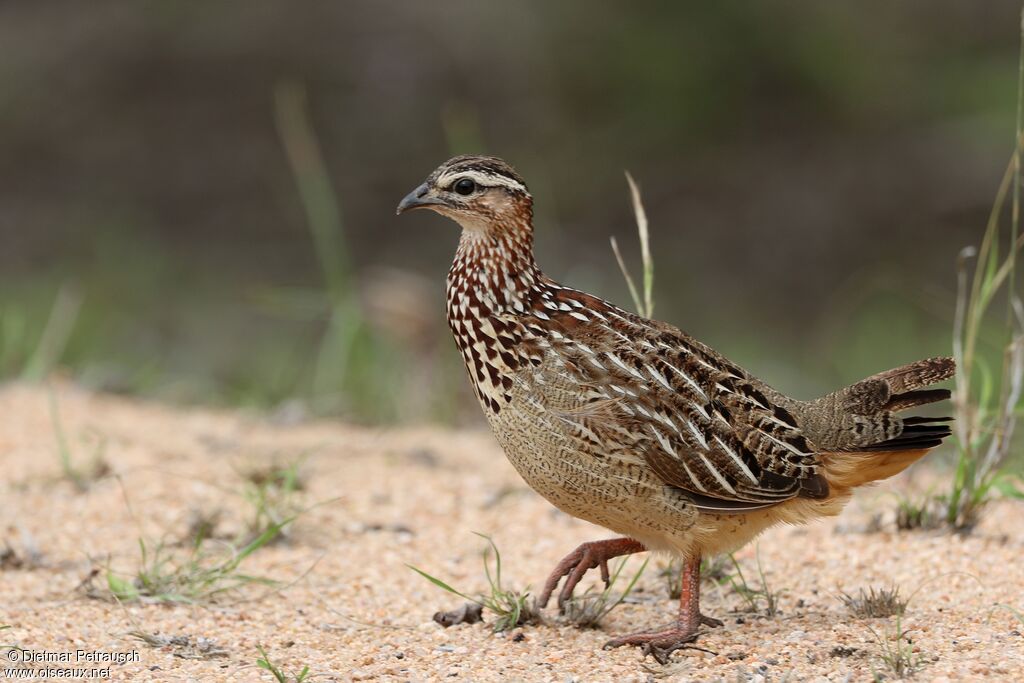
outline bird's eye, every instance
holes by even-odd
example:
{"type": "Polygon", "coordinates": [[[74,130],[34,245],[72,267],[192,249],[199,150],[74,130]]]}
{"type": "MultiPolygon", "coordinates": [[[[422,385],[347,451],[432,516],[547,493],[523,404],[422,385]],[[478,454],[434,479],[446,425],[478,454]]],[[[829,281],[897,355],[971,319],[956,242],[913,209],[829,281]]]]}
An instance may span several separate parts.
{"type": "Polygon", "coordinates": [[[470,195],[475,191],[476,185],[473,180],[467,178],[463,178],[455,182],[452,187],[455,192],[461,195],[470,195]]]}

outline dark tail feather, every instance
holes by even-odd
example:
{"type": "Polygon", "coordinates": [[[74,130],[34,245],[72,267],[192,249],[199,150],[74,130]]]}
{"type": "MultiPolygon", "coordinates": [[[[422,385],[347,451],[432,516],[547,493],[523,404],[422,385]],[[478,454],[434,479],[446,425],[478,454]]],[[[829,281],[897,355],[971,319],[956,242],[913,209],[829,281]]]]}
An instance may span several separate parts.
{"type": "Polygon", "coordinates": [[[927,449],[935,447],[941,444],[943,440],[951,435],[950,418],[946,417],[938,418],[916,416],[903,419],[903,432],[897,437],[869,446],[864,450],[877,451],[889,451],[927,449]]]}

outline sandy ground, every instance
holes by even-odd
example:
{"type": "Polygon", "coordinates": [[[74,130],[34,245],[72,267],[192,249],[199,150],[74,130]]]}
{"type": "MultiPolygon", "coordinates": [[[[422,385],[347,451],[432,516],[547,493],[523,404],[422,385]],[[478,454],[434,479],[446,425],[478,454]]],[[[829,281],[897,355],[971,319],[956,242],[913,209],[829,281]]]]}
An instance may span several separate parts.
{"type": "MultiPolygon", "coordinates": [[[[412,563],[470,593],[484,588],[479,531],[492,534],[504,554],[504,579],[511,587],[537,586],[560,557],[582,542],[610,535],[557,512],[522,484],[487,433],[415,429],[387,431],[320,423],[287,426],[244,414],[180,410],[90,394],[69,385],[57,385],[56,394],[67,440],[77,462],[83,465],[98,445],[113,473],[80,493],[61,474],[47,391],[15,385],[0,390],[0,550],[10,545],[0,578],[0,640],[38,652],[99,651],[139,659],[110,667],[113,681],[272,681],[256,664],[260,644],[283,669],[294,674],[307,664],[315,680],[629,681],[640,680],[867,680],[885,670],[873,632],[893,633],[894,620],[853,618],[838,598],[839,591],[896,583],[912,599],[903,623],[922,661],[917,680],[1024,680],[1024,624],[1000,604],[1024,609],[1024,532],[1020,525],[1024,506],[1003,503],[993,508],[981,528],[967,539],[934,532],[864,531],[872,515],[892,516],[894,493],[906,480],[862,493],[842,517],[801,528],[776,528],[759,539],[760,556],[771,588],[781,591],[780,614],[772,618],[736,613],[742,602],[730,589],[706,588],[705,612],[724,618],[727,626],[704,635],[698,645],[711,652],[681,651],[665,666],[632,649],[600,650],[608,636],[668,622],[674,608],[653,565],[640,581],[636,601],[614,610],[599,630],[577,630],[548,610],[545,623],[496,636],[486,622],[444,629],[430,619],[435,610],[456,608],[461,602],[408,570],[412,563]],[[302,505],[314,506],[299,517],[287,541],[260,549],[242,564],[243,572],[295,583],[275,593],[259,586],[211,604],[124,604],[88,597],[78,587],[93,569],[108,566],[128,576],[140,566],[139,538],[170,543],[185,536],[194,510],[223,512],[218,530],[233,536],[252,507],[241,493],[245,469],[304,457],[302,505]],[[179,640],[153,648],[128,633],[137,630],[179,640]],[[212,644],[221,656],[193,659],[199,644],[212,644]]],[[[755,566],[753,545],[737,555],[751,575],[755,566]]]]}

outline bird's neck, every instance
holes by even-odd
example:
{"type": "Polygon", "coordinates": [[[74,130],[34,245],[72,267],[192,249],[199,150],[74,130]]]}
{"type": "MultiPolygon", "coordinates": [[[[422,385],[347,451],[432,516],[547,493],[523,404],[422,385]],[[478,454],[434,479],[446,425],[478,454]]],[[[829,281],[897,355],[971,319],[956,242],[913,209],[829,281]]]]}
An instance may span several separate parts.
{"type": "Polygon", "coordinates": [[[488,415],[497,415],[511,399],[512,374],[531,358],[522,356],[522,334],[510,320],[530,310],[541,295],[545,281],[534,260],[532,248],[532,230],[528,222],[519,225],[491,226],[486,230],[464,229],[447,281],[447,316],[449,325],[479,399],[488,415]]]}
{"type": "Polygon", "coordinates": [[[542,275],[533,257],[533,231],[528,221],[508,225],[494,226],[487,230],[464,229],[448,277],[449,318],[457,308],[471,308],[476,315],[491,316],[506,313],[520,313],[528,309],[530,301],[536,296],[542,275]]]}

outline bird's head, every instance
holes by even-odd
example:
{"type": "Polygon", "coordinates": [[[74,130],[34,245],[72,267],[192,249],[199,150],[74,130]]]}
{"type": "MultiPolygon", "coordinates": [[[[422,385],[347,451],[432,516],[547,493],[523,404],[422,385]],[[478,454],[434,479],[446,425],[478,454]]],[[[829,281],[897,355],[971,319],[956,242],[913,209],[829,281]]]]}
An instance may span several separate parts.
{"type": "Polygon", "coordinates": [[[532,199],[523,180],[508,163],[495,157],[477,156],[458,156],[447,161],[430,174],[426,180],[403,199],[397,207],[397,215],[415,209],[429,209],[453,219],[467,231],[488,235],[505,230],[529,230],[532,217],[532,199]]]}

